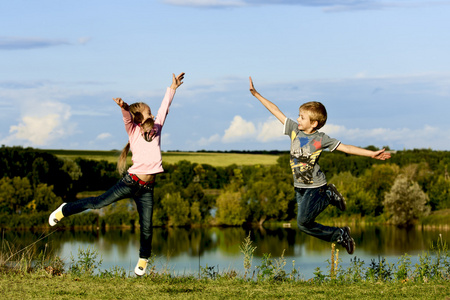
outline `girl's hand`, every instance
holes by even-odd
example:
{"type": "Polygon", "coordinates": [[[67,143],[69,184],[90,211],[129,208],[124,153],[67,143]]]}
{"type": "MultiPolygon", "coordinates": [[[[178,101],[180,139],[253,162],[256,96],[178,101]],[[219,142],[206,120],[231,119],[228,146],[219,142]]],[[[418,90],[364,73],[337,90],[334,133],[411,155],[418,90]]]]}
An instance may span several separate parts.
{"type": "Polygon", "coordinates": [[[184,83],[182,81],[184,78],[185,73],[183,72],[184,73],[180,73],[176,78],[174,74],[173,75],[173,79],[172,83],[170,87],[171,88],[175,90],[181,85],[184,83]]]}
{"type": "Polygon", "coordinates": [[[116,103],[117,104],[122,108],[125,110],[128,110],[128,104],[124,102],[121,98],[113,98],[113,99],[116,103]]]}

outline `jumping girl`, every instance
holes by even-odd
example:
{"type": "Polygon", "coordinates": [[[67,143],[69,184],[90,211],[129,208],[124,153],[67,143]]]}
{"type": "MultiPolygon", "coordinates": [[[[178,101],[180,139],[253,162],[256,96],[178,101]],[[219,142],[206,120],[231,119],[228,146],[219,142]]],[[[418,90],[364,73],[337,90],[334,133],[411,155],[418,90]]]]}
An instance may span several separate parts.
{"type": "Polygon", "coordinates": [[[185,72],[177,76],[173,75],[172,84],[167,90],[156,117],[152,115],[150,107],[142,102],[129,105],[120,98],[112,98],[121,108],[126,131],[129,137],[128,143],[123,150],[118,163],[118,169],[121,174],[125,172],[127,153],[131,150],[133,163],[120,181],[103,194],[97,197],[89,197],[72,202],[64,203],[51,213],[49,220],[50,226],[54,226],[63,218],[90,209],[99,209],[124,198],[134,198],[139,216],[140,230],[140,242],[139,259],[135,269],[136,275],[140,276],[145,275],[148,259],[151,255],[152,245],[153,192],[156,174],[163,172],[160,142],[161,136],[161,131],[177,88],[183,83],[185,72]]]}

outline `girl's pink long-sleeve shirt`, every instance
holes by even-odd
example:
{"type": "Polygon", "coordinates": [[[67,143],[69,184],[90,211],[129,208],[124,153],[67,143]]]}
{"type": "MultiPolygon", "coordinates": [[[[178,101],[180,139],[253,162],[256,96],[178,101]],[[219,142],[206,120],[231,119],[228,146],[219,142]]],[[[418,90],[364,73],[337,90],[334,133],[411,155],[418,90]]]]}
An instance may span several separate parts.
{"type": "Polygon", "coordinates": [[[132,165],[128,170],[129,173],[134,174],[155,174],[164,172],[162,165],[161,144],[161,132],[172,101],[176,91],[168,87],[155,119],[154,129],[156,126],[157,133],[151,142],[147,142],[142,136],[140,130],[140,125],[133,123],[133,118],[130,112],[122,109],[123,118],[126,130],[129,137],[130,147],[132,154],[132,165]]]}

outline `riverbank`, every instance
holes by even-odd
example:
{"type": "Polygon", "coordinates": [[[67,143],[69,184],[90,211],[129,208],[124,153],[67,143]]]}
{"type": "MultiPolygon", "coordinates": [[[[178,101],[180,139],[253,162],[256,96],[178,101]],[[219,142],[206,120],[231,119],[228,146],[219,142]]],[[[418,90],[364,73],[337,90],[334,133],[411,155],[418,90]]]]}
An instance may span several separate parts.
{"type": "MultiPolygon", "coordinates": [[[[140,225],[136,222],[136,217],[133,218],[134,222],[132,224],[125,221],[131,219],[129,215],[120,213],[120,217],[112,217],[118,213],[104,214],[100,215],[98,212],[90,211],[90,212],[76,216],[77,220],[70,223],[61,223],[57,228],[64,229],[80,230],[103,229],[138,229],[140,225]]],[[[42,212],[33,214],[13,215],[5,214],[0,216],[1,229],[12,230],[44,230],[49,229],[48,222],[48,217],[49,213],[42,212]]],[[[362,217],[358,215],[342,216],[334,218],[326,218],[318,216],[317,222],[330,226],[347,226],[363,228],[367,226],[394,226],[389,224],[383,216],[373,217],[362,217]]],[[[450,208],[437,211],[433,211],[427,216],[423,217],[416,222],[415,227],[419,229],[449,231],[450,227],[448,220],[450,220],[450,208]]],[[[261,227],[297,228],[297,224],[295,219],[288,221],[281,221],[267,220],[261,225],[257,223],[253,224],[244,224],[248,227],[261,227]]],[[[197,228],[202,227],[212,227],[216,226],[213,221],[207,224],[193,224],[187,227],[197,228]]],[[[167,227],[164,225],[154,225],[155,228],[160,227],[167,227]]]]}
{"type": "MultiPolygon", "coordinates": [[[[347,226],[363,228],[367,226],[395,226],[388,223],[383,215],[376,217],[362,217],[359,215],[352,215],[350,216],[343,216],[332,218],[328,218],[320,216],[315,220],[318,222],[330,226],[347,226]]],[[[450,228],[449,219],[450,221],[450,209],[445,209],[431,212],[428,216],[425,216],[416,221],[414,227],[419,229],[448,231],[450,228]]],[[[263,223],[263,226],[291,228],[297,228],[296,220],[294,219],[289,222],[275,221],[267,221],[263,223]]]]}
{"type": "MultiPolygon", "coordinates": [[[[286,258],[284,249],[280,256],[272,255],[274,251],[266,252],[260,260],[253,259],[255,249],[268,247],[253,242],[248,234],[238,247],[243,256],[244,270],[240,271],[230,268],[219,268],[219,264],[199,264],[197,274],[176,273],[168,268],[158,269],[155,263],[156,256],[151,257],[146,275],[137,278],[132,271],[116,265],[106,268],[101,268],[104,251],[99,252],[93,248],[78,248],[78,255],[70,255],[70,262],[65,263],[59,256],[55,256],[52,249],[47,249],[47,242],[43,251],[36,247],[36,241],[27,247],[14,249],[14,245],[5,242],[0,253],[0,291],[5,299],[134,299],[274,299],[385,299],[389,297],[413,299],[446,299],[450,293],[450,254],[446,240],[441,234],[437,240],[431,243],[430,250],[422,253],[414,263],[409,255],[402,255],[394,265],[382,257],[366,265],[360,258],[350,258],[350,264],[343,262],[344,256],[335,244],[331,244],[331,257],[328,249],[327,265],[322,268],[317,267],[312,277],[302,277],[302,267],[288,268],[291,260],[286,258]]],[[[317,244],[307,243],[316,249],[317,244]]],[[[107,244],[103,241],[104,246],[108,248],[107,244]]],[[[275,244],[269,241],[268,245],[275,244]]]]}

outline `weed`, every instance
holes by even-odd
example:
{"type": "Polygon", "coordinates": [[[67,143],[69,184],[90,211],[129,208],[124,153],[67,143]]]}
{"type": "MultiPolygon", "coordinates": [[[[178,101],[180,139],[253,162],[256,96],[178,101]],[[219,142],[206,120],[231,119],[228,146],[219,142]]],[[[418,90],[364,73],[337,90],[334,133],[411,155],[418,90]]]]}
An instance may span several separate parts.
{"type": "Polygon", "coordinates": [[[331,262],[330,260],[328,261],[330,270],[329,277],[330,275],[330,279],[335,280],[336,278],[336,276],[339,271],[339,249],[335,249],[335,243],[332,243],[331,246],[332,250],[331,251],[331,262]]]}
{"type": "Polygon", "coordinates": [[[364,277],[363,268],[365,262],[355,256],[354,259],[350,259],[350,264],[348,268],[348,269],[343,271],[341,276],[342,280],[346,281],[355,282],[359,282],[363,281],[364,277]]]}
{"type": "Polygon", "coordinates": [[[122,267],[115,266],[106,271],[100,272],[99,277],[102,278],[123,278],[123,279],[127,277],[126,274],[127,276],[126,270],[122,267]]]}
{"type": "Polygon", "coordinates": [[[293,260],[292,263],[292,267],[291,271],[289,275],[289,279],[291,280],[295,280],[298,275],[299,275],[299,271],[295,268],[295,260],[293,260]]]}
{"type": "Polygon", "coordinates": [[[270,280],[280,281],[286,279],[286,273],[284,269],[286,262],[284,255],[285,250],[283,250],[281,257],[278,259],[273,260],[271,257],[271,254],[263,254],[263,259],[262,257],[261,265],[257,267],[258,271],[257,273],[257,277],[259,281],[270,280]]]}
{"type": "MultiPolygon", "coordinates": [[[[201,271],[202,277],[205,277],[211,279],[216,279],[219,273],[217,269],[217,272],[216,270],[216,266],[210,266],[206,265],[206,267],[201,267],[201,271]]],[[[217,268],[218,270],[218,266],[217,268]]]]}
{"type": "Polygon", "coordinates": [[[400,257],[397,263],[397,268],[394,274],[395,278],[399,281],[407,281],[408,279],[411,275],[411,261],[410,257],[406,254],[404,254],[404,255],[400,257]]]}
{"type": "Polygon", "coordinates": [[[275,260],[273,266],[273,279],[277,281],[284,280],[286,277],[286,273],[284,269],[284,268],[286,265],[286,261],[284,257],[285,249],[284,249],[282,253],[280,258],[276,259],[275,260]]]}
{"type": "Polygon", "coordinates": [[[78,251],[78,258],[77,262],[71,254],[71,266],[69,269],[70,273],[77,276],[90,276],[94,275],[94,271],[101,266],[102,262],[101,258],[97,261],[98,252],[95,250],[91,250],[89,246],[86,250],[79,248],[78,251]]]}
{"type": "Polygon", "coordinates": [[[250,238],[250,232],[249,234],[244,240],[240,246],[240,250],[244,255],[244,270],[245,268],[244,279],[245,279],[250,270],[252,265],[253,255],[254,252],[257,247],[252,245],[252,242],[250,238]]]}
{"type": "Polygon", "coordinates": [[[415,280],[422,282],[427,282],[431,279],[438,279],[438,280],[450,278],[450,262],[449,251],[446,243],[442,239],[442,235],[440,235],[436,244],[431,243],[431,252],[426,252],[419,256],[419,263],[415,265],[416,267],[413,275],[414,275],[415,280]]]}
{"type": "Polygon", "coordinates": [[[36,264],[34,268],[37,270],[45,270],[46,273],[52,276],[60,276],[64,274],[65,272],[64,266],[64,262],[59,256],[55,256],[52,258],[46,257],[42,255],[45,255],[41,253],[41,254],[38,258],[36,264]]]}
{"type": "Polygon", "coordinates": [[[257,272],[257,277],[259,281],[266,279],[264,278],[269,278],[271,277],[273,273],[272,262],[271,254],[270,253],[268,254],[264,253],[261,261],[261,265],[256,267],[258,271],[257,272]]]}
{"type": "Polygon", "coordinates": [[[392,277],[393,265],[389,264],[386,260],[387,259],[378,257],[378,262],[375,262],[375,258],[371,260],[371,263],[367,270],[366,275],[366,279],[372,282],[387,281],[391,281],[392,277]]]}
{"type": "Polygon", "coordinates": [[[432,264],[432,271],[433,275],[440,279],[448,279],[450,276],[450,253],[446,242],[442,238],[442,234],[440,234],[435,246],[432,241],[430,249],[435,257],[432,264]]]}
{"type": "Polygon", "coordinates": [[[323,274],[320,268],[321,267],[317,267],[315,270],[315,272],[313,273],[315,276],[312,280],[316,283],[321,283],[325,282],[326,276],[327,275],[323,274]]]}

